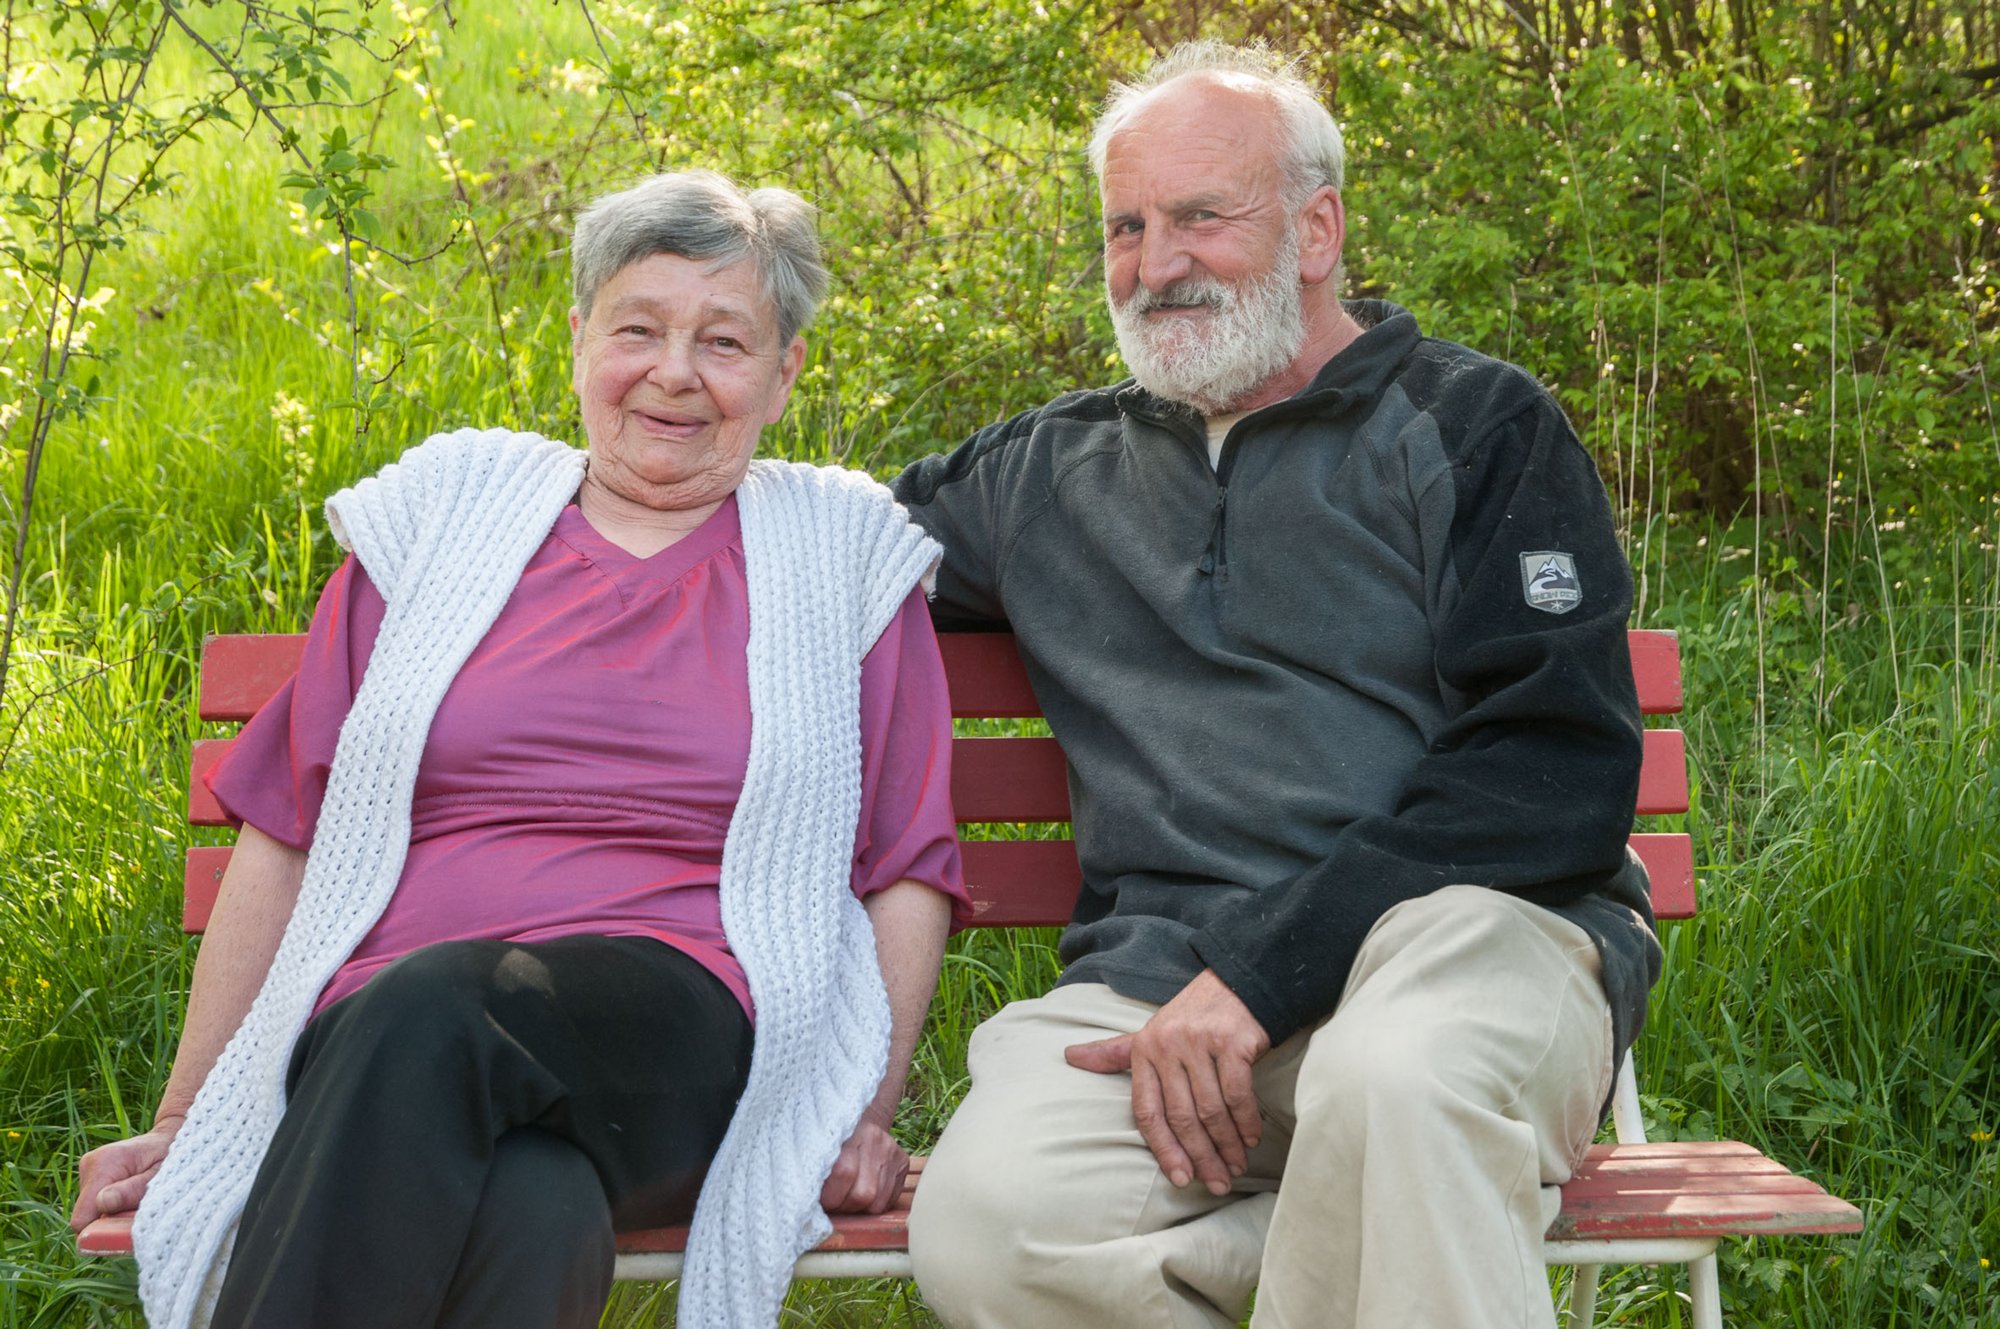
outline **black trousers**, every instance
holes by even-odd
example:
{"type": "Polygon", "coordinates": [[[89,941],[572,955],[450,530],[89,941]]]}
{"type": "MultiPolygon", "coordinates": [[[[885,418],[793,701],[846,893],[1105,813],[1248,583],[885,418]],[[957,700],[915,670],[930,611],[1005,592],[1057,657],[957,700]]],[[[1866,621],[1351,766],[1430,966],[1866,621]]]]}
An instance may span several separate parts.
{"type": "Polygon", "coordinates": [[[213,1325],[218,1329],[551,1329],[596,1325],[610,1288],[614,1230],[687,1221],[747,1076],[753,1033],[742,1008],[722,983],[682,953],[648,938],[571,937],[542,943],[452,942],[401,958],[307,1024],[289,1065],[287,1109],[247,1201],[213,1325]]]}

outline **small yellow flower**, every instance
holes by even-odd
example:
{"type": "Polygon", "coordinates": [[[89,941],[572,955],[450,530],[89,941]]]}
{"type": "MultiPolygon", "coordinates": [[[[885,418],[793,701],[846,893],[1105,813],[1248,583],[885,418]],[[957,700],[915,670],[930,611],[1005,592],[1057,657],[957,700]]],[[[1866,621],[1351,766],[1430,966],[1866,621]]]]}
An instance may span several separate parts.
{"type": "Polygon", "coordinates": [[[22,1138],[22,1133],[14,1130],[9,1130],[6,1136],[11,1140],[17,1140],[22,1138]]]}
{"type": "Polygon", "coordinates": [[[40,988],[46,990],[50,988],[51,984],[46,978],[39,978],[37,981],[40,988]]]}
{"type": "Polygon", "coordinates": [[[1983,1143],[1991,1142],[1994,1138],[1993,1131],[1972,1131],[1968,1137],[1972,1142],[1983,1143]]]}

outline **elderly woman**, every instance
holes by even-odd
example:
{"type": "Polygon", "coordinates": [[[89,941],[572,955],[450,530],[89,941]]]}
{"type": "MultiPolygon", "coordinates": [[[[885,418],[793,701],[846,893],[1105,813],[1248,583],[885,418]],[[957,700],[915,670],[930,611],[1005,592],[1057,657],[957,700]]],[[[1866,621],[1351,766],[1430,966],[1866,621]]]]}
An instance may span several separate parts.
{"type": "Polygon", "coordinates": [[[199,960],[180,1049],[152,1130],[85,1155],[75,1224],[133,1208],[145,1308],[155,1326],[595,1326],[609,1287],[614,1230],[693,1220],[680,1306],[683,1325],[771,1325],[796,1255],[825,1232],[824,1208],[880,1210],[899,1190],[908,1163],[888,1132],[954,907],[964,899],[947,795],[949,720],[940,663],[918,584],[937,554],[873,481],[847,472],[750,460],[762,427],[779,419],[805,353],[799,336],[827,282],[805,203],[696,172],[658,177],[596,203],[578,219],[574,245],[573,374],[588,450],[501,431],[440,435],[327,504],[330,523],[352,555],[322,594],[299,675],[244,730],[210,787],[243,826],[199,960]]]}

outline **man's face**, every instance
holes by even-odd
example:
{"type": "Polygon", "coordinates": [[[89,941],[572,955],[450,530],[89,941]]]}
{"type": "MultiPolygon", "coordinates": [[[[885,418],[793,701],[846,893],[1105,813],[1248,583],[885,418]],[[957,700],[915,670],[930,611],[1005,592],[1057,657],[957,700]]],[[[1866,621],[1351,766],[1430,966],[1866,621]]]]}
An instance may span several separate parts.
{"type": "Polygon", "coordinates": [[[1121,352],[1141,385],[1161,396],[1188,403],[1205,415],[1223,414],[1294,362],[1304,342],[1297,222],[1284,207],[1279,124],[1270,103],[1259,94],[1192,77],[1158,92],[1109,139],[1100,186],[1104,213],[1107,288],[1121,352]]]}

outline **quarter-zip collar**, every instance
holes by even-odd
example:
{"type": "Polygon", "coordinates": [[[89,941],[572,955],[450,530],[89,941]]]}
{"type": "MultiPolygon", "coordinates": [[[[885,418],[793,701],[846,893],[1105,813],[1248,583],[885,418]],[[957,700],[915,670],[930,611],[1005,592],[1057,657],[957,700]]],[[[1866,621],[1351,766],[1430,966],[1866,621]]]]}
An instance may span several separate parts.
{"type": "MultiPolygon", "coordinates": [[[[1236,456],[1245,428],[1298,416],[1325,419],[1338,412],[1347,401],[1375,401],[1422,338],[1416,320],[1408,311],[1387,301],[1364,300],[1345,302],[1348,313],[1364,328],[1364,333],[1328,361],[1300,393],[1245,414],[1229,431],[1212,471],[1215,494],[1208,538],[1197,568],[1218,590],[1228,584],[1228,492],[1236,456]]],[[[1168,400],[1129,381],[1115,392],[1116,405],[1125,415],[1170,433],[1195,454],[1207,472],[1207,439],[1202,417],[1185,403],[1168,400]]]]}

